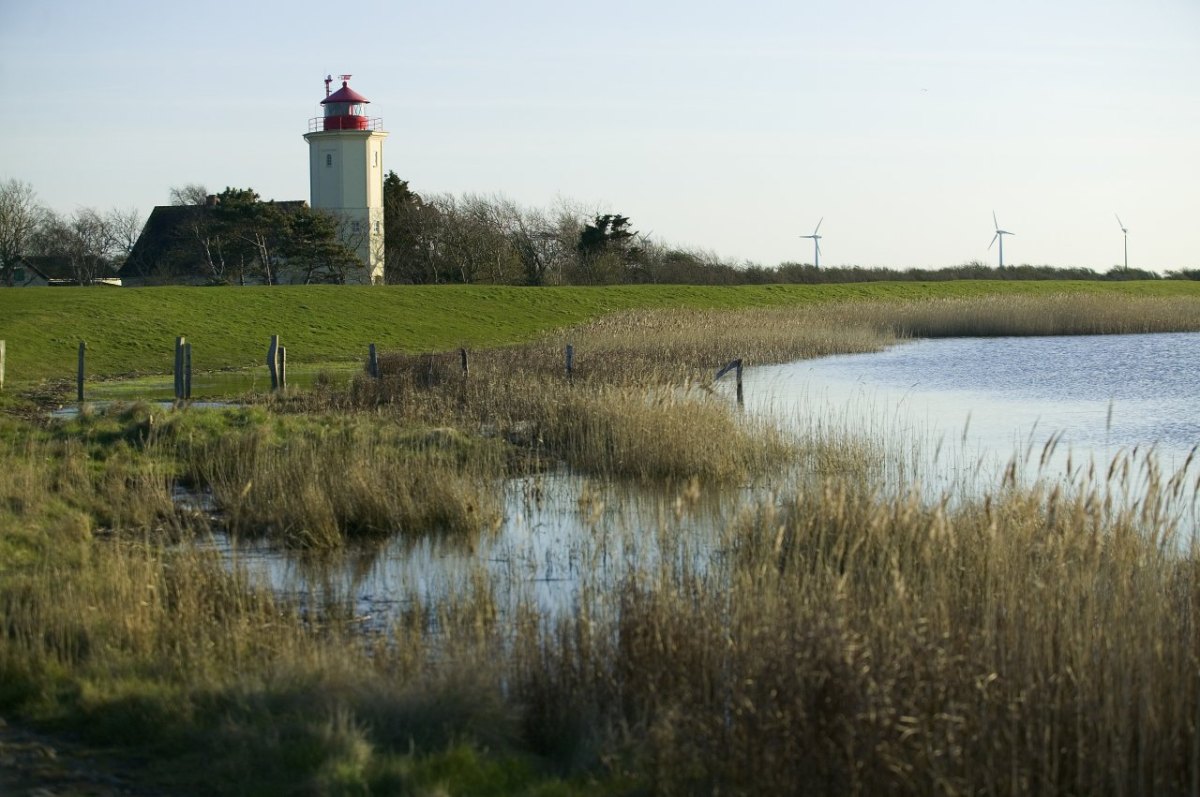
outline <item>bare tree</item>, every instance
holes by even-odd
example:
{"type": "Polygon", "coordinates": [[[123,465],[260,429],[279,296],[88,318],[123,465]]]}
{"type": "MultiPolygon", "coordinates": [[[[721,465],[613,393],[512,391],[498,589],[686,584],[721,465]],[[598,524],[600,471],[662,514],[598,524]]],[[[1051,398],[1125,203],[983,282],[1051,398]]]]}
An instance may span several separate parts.
{"type": "Polygon", "coordinates": [[[131,253],[141,233],[143,225],[139,212],[134,207],[123,209],[112,209],[105,216],[112,242],[111,256],[115,259],[124,259],[131,253]]]}
{"type": "Polygon", "coordinates": [[[99,276],[111,269],[113,256],[119,249],[118,239],[114,234],[109,217],[92,208],[77,209],[69,218],[49,211],[38,233],[39,249],[42,253],[63,258],[74,281],[81,285],[92,285],[99,276]]]}
{"type": "Polygon", "coordinates": [[[182,186],[174,186],[169,189],[169,200],[171,205],[181,206],[188,205],[205,205],[210,192],[204,184],[189,183],[182,186]]]}
{"type": "Polygon", "coordinates": [[[32,186],[28,183],[14,179],[0,182],[0,284],[12,287],[14,270],[18,259],[25,254],[45,216],[45,210],[38,202],[32,186]]]}

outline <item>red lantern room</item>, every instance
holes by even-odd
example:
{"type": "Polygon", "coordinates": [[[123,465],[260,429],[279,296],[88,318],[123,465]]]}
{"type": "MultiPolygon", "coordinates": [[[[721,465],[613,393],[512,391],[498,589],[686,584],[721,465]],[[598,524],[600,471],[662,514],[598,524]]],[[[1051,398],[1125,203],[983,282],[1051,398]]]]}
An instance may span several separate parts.
{"type": "Polygon", "coordinates": [[[341,88],[330,94],[331,75],[326,78],[326,98],[320,103],[324,107],[323,130],[366,130],[371,128],[370,122],[365,112],[365,106],[370,101],[347,86],[351,75],[341,75],[342,83],[341,88]]]}

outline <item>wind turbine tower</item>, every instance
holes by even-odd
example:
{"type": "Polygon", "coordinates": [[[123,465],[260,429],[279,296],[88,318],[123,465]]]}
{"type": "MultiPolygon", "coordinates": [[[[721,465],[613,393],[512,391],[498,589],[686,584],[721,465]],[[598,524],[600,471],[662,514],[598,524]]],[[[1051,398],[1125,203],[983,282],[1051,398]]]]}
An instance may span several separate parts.
{"type": "Polygon", "coordinates": [[[805,238],[809,238],[814,240],[814,267],[819,269],[819,260],[820,250],[819,241],[821,237],[818,233],[822,222],[823,224],[823,216],[819,221],[812,235],[803,235],[798,237],[805,238]]]}
{"type": "Polygon", "coordinates": [[[1004,268],[1003,251],[1003,236],[1015,234],[1014,233],[1000,229],[997,221],[995,212],[993,210],[993,219],[995,227],[995,234],[988,248],[989,250],[999,240],[999,267],[1004,268]]]}
{"type": "Polygon", "coordinates": [[[1124,269],[1128,272],[1128,231],[1121,221],[1118,215],[1114,213],[1124,237],[1124,269]]]}

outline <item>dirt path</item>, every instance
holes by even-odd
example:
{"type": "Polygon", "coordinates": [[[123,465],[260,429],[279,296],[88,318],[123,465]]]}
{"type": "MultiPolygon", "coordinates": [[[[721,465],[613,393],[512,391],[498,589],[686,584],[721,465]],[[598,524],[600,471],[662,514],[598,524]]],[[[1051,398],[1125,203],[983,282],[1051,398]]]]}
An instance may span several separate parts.
{"type": "Polygon", "coordinates": [[[12,725],[0,718],[0,795],[11,797],[111,797],[131,795],[142,797],[162,794],[157,791],[137,786],[131,776],[130,762],[116,760],[100,750],[90,749],[70,741],[51,737],[12,725]]]}

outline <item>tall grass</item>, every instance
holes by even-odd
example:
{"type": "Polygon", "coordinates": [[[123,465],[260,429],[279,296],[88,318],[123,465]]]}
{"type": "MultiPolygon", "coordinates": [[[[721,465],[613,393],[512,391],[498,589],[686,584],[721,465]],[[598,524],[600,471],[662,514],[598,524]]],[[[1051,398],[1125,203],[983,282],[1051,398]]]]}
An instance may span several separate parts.
{"type": "Polygon", "coordinates": [[[1200,588],[1194,556],[1155,541],[1136,517],[1108,512],[1096,494],[1009,493],[957,512],[906,497],[883,499],[860,484],[840,480],[760,508],[728,534],[734,562],[722,580],[674,558],[652,572],[631,575],[621,593],[586,615],[570,618],[523,650],[523,694],[546,745],[589,744],[586,730],[606,727],[621,741],[625,765],[643,773],[656,793],[789,793],[800,783],[812,794],[1110,793],[1186,793],[1200,773],[1196,719],[1200,704],[1196,617],[1200,588]]]}
{"type": "MultiPolygon", "coordinates": [[[[610,574],[586,573],[579,601],[565,614],[546,616],[530,600],[504,615],[482,579],[463,593],[433,604],[416,592],[386,637],[361,637],[335,602],[319,612],[290,605],[210,555],[130,541],[93,546],[85,560],[25,568],[0,582],[0,704],[182,763],[216,756],[206,775],[269,793],[272,779],[323,794],[417,782],[423,759],[463,743],[527,761],[520,784],[568,772],[661,794],[790,792],[798,782],[813,794],[1186,793],[1200,772],[1196,719],[1200,706],[1200,574],[1193,551],[1172,535],[1169,507],[1122,509],[1084,485],[1074,492],[1006,487],[960,510],[912,495],[883,495],[855,479],[831,479],[746,506],[741,519],[720,532],[718,555],[697,569],[691,557],[665,556],[631,562],[618,590],[602,589],[610,574]]],[[[686,546],[687,525],[653,530],[686,546]]]]}
{"type": "Polygon", "coordinates": [[[310,434],[298,432],[283,440],[271,440],[261,427],[225,436],[190,453],[187,462],[224,514],[223,521],[234,534],[268,535],[296,547],[339,547],[347,538],[400,534],[415,536],[434,533],[474,535],[498,524],[499,512],[495,481],[501,473],[495,449],[477,445],[467,448],[452,430],[436,430],[403,437],[361,422],[310,434]]]}
{"type": "MultiPolygon", "coordinates": [[[[756,361],[887,344],[891,334],[948,327],[967,304],[931,319],[848,305],[814,314],[760,308],[730,320],[685,312],[610,319],[577,338],[578,372],[566,379],[558,340],[473,357],[465,380],[450,360],[430,379],[428,361],[386,359],[383,380],[358,380],[348,395],[324,393],[231,412],[158,414],[142,406],[84,417],[70,426],[6,427],[0,455],[0,710],[154,756],[172,787],[263,793],[544,793],[1081,794],[1190,793],[1200,781],[1200,572],[1195,551],[1172,524],[1198,499],[1191,477],[1120,460],[1094,483],[1024,488],[1013,478],[980,500],[925,500],[915,489],[880,489],[869,480],[871,440],[807,449],[813,468],[772,498],[728,490],[804,457],[805,443],[740,420],[728,396],[704,389],[713,368],[735,354],[756,361]],[[173,544],[177,536],[206,531],[209,520],[174,507],[169,488],[175,478],[209,489],[232,526],[304,546],[333,548],[352,536],[445,531],[462,536],[489,525],[498,513],[495,485],[505,472],[557,459],[594,477],[672,482],[689,501],[711,489],[743,500],[741,515],[702,546],[682,512],[630,532],[654,536],[659,551],[706,551],[708,556],[628,556],[610,563],[600,535],[574,559],[581,583],[576,600],[558,614],[542,609],[532,595],[501,606],[480,563],[462,592],[438,599],[410,584],[394,626],[372,634],[355,621],[353,594],[300,603],[272,592],[217,555],[173,544]],[[1115,487],[1135,494],[1130,502],[1109,501],[1115,487]]],[[[1068,303],[1053,306],[1058,331],[1084,331],[1089,315],[1068,303]]],[[[1123,319],[1158,312],[1131,304],[1123,319]]],[[[1020,316],[1035,326],[1045,303],[1020,316]]],[[[1189,311],[1166,308],[1172,326],[1189,311]]]]}

